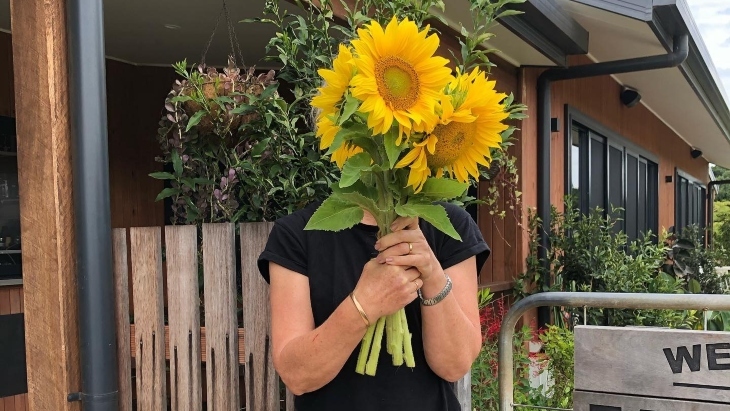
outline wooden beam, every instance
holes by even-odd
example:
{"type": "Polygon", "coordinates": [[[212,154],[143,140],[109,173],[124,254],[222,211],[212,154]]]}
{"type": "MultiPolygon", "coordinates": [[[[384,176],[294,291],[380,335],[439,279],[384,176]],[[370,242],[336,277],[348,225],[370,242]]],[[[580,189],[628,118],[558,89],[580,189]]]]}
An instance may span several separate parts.
{"type": "Polygon", "coordinates": [[[27,363],[28,367],[29,411],[51,410],[70,411],[80,410],[80,402],[67,402],[67,395],[80,390],[77,314],[77,289],[75,264],[74,223],[71,163],[71,138],[69,125],[66,15],[66,2],[62,0],[31,1],[11,0],[11,20],[16,100],[21,227],[23,243],[23,261],[27,363]]]}

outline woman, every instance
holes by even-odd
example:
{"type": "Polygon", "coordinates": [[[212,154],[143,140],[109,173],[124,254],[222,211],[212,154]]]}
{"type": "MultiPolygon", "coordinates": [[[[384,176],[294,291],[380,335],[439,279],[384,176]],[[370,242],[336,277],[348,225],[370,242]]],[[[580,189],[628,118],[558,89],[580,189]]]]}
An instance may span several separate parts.
{"type": "Polygon", "coordinates": [[[289,389],[296,395],[295,406],[298,411],[376,411],[452,411],[461,410],[451,384],[468,373],[481,347],[481,336],[477,303],[477,274],[490,252],[472,218],[460,207],[444,203],[450,219],[462,238],[462,243],[450,238],[425,221],[401,218],[392,225],[393,233],[378,239],[375,219],[366,213],[361,223],[350,229],[338,232],[304,231],[305,226],[318,206],[313,204],[276,222],[267,245],[258,262],[261,273],[270,284],[273,355],[274,366],[289,389]],[[412,336],[412,343],[416,368],[395,367],[385,349],[381,350],[377,372],[374,377],[357,374],[355,370],[360,342],[366,331],[367,325],[404,307],[412,336]],[[417,297],[419,288],[424,301],[417,297]],[[447,277],[453,285],[447,287],[447,277]]]}

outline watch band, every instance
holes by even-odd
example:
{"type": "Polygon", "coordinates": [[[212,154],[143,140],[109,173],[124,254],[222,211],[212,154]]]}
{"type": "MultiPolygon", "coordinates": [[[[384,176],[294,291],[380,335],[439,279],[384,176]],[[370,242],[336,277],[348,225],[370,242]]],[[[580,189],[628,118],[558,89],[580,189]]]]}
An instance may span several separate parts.
{"type": "Polygon", "coordinates": [[[421,304],[425,306],[431,306],[435,305],[443,300],[450,292],[452,288],[452,282],[449,276],[444,273],[446,279],[446,283],[444,287],[434,298],[424,299],[420,288],[416,291],[421,300],[421,304]]]}

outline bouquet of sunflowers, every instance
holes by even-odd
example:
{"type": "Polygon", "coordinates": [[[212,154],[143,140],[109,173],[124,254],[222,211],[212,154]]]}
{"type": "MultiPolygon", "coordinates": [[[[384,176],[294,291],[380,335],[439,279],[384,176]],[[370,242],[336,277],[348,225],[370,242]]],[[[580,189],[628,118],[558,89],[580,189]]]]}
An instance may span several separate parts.
{"type": "MultiPolygon", "coordinates": [[[[488,80],[487,73],[477,66],[467,72],[452,72],[446,59],[435,55],[439,45],[439,37],[407,18],[394,18],[384,27],[374,20],[358,28],[356,37],[340,45],[331,67],[318,70],[324,82],[311,105],[316,111],[316,132],[321,145],[341,169],[341,178],[333,184],[331,196],[325,200],[310,220],[306,229],[336,231],[350,228],[362,220],[365,209],[376,219],[380,237],[389,233],[391,224],[398,216],[422,218],[452,238],[462,240],[451,223],[444,208],[434,202],[454,200],[463,196],[471,181],[480,177],[479,166],[489,167],[493,150],[499,150],[504,136],[514,129],[504,122],[517,117],[524,108],[512,104],[512,97],[495,91],[495,82],[488,80]]],[[[356,371],[374,376],[384,332],[388,352],[392,355],[394,365],[415,366],[405,311],[379,319],[369,327],[361,345],[356,371]]]]}

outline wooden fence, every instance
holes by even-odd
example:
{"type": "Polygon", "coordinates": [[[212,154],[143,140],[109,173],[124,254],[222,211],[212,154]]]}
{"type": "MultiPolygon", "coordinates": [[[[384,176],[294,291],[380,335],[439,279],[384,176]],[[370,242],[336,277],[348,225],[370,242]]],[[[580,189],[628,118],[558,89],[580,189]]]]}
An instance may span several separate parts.
{"type": "MultiPolygon", "coordinates": [[[[287,411],[294,410],[293,398],[287,390],[284,399],[272,362],[269,323],[268,285],[260,276],[256,263],[271,230],[272,223],[249,223],[240,225],[241,302],[237,300],[235,233],[234,224],[203,224],[202,233],[202,277],[199,273],[198,233],[195,226],[164,226],[164,248],[161,227],[121,229],[114,230],[114,272],[116,287],[116,316],[120,390],[119,411],[155,411],[170,409],[174,411],[279,411],[284,406],[287,411]],[[243,312],[241,325],[238,319],[239,307],[243,312]],[[203,281],[201,296],[199,278],[203,281]],[[201,327],[201,305],[204,323],[201,327]]],[[[470,410],[468,376],[457,384],[463,410],[470,410]]]]}

